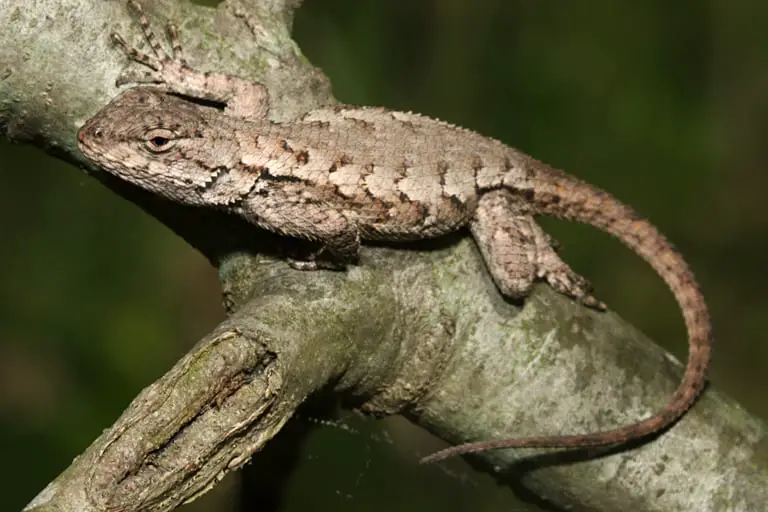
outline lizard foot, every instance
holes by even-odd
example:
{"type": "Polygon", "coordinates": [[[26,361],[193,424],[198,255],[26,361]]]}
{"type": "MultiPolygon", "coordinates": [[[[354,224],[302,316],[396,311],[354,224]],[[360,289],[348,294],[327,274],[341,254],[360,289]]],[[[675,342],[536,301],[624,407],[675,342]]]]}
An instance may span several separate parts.
{"type": "Polygon", "coordinates": [[[328,270],[341,271],[346,269],[346,265],[325,259],[309,259],[303,260],[288,258],[287,261],[290,267],[297,270],[309,271],[320,270],[328,270]]]}
{"type": "Polygon", "coordinates": [[[521,212],[515,198],[504,192],[492,192],[482,197],[476,212],[475,217],[470,224],[470,229],[482,253],[487,266],[497,286],[504,295],[511,298],[522,298],[528,295],[536,279],[543,279],[556,291],[574,299],[589,307],[600,310],[606,309],[605,304],[592,296],[590,283],[571,269],[557,254],[558,244],[538,226],[532,216],[521,212]]]}
{"type": "Polygon", "coordinates": [[[142,70],[130,68],[122,72],[116,80],[116,85],[121,86],[131,83],[157,85],[171,92],[187,97],[215,102],[226,106],[225,110],[227,114],[246,119],[256,119],[266,117],[269,107],[269,95],[264,85],[231,75],[213,72],[205,73],[191,68],[184,57],[178,30],[172,22],[167,25],[167,32],[171,47],[170,56],[163,48],[151,27],[148,19],[139,3],[134,0],[128,0],[129,7],[136,13],[144,38],[151,48],[151,53],[144,52],[128,44],[123,37],[116,33],[111,34],[112,39],[130,59],[144,66],[142,70]]]}
{"type": "Polygon", "coordinates": [[[336,255],[326,246],[313,249],[295,252],[286,256],[286,260],[291,268],[304,271],[324,270],[341,271],[346,270],[348,260],[336,255]]]}
{"type": "Polygon", "coordinates": [[[590,293],[593,288],[589,281],[575,272],[555,255],[556,260],[554,264],[540,270],[539,276],[541,277],[556,291],[567,296],[571,297],[586,306],[601,311],[607,308],[605,303],[597,299],[590,293]]]}
{"type": "Polygon", "coordinates": [[[149,21],[140,5],[135,0],[129,0],[128,5],[136,14],[145,39],[152,49],[152,55],[141,51],[130,45],[117,33],[111,33],[112,40],[121,47],[126,55],[131,59],[149,68],[141,71],[134,69],[129,69],[120,74],[115,82],[118,87],[129,83],[146,84],[165,84],[172,88],[175,82],[183,82],[184,75],[193,72],[184,59],[181,45],[176,27],[172,23],[168,23],[167,30],[173,51],[170,56],[163,48],[151,27],[149,21]]]}

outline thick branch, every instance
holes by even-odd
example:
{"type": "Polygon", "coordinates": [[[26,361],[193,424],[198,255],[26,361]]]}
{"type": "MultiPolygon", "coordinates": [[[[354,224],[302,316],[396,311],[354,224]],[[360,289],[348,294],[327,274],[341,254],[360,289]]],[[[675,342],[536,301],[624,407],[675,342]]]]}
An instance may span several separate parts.
{"type": "MultiPolygon", "coordinates": [[[[252,269],[260,282],[273,281],[276,285],[246,305],[193,348],[167,374],[143,391],[129,406],[124,414],[29,506],[29,510],[69,510],[83,512],[109,510],[169,510],[209,489],[227,472],[242,465],[271,438],[275,436],[299,405],[309,396],[334,382],[337,393],[353,388],[356,393],[376,394],[370,386],[385,382],[392,368],[400,365],[404,355],[423,353],[430,345],[422,342],[433,328],[426,323],[416,327],[411,320],[401,325],[412,333],[406,350],[401,339],[370,337],[371,332],[387,329],[395,322],[396,307],[390,308],[392,314],[383,314],[376,301],[365,301],[365,288],[344,292],[344,276],[314,274],[306,278],[278,263],[258,265],[252,269]],[[374,319],[379,309],[378,326],[361,321],[360,314],[374,319]],[[362,307],[348,307],[348,298],[361,299],[362,307]],[[355,323],[363,328],[353,332],[347,327],[355,323]],[[306,288],[308,281],[316,286],[314,293],[306,288]]],[[[424,389],[419,384],[409,383],[411,389],[424,389]]],[[[402,396],[403,401],[413,400],[414,396],[402,396]]]]}
{"type": "MultiPolygon", "coordinates": [[[[547,433],[574,433],[617,426],[649,414],[667,400],[680,375],[680,365],[615,315],[591,312],[541,286],[521,310],[503,301],[489,279],[470,240],[456,238],[429,244],[427,252],[366,247],[360,266],[343,273],[290,271],[281,261],[254,255],[283,244],[227,216],[173,206],[95,172],[106,185],[145,208],[220,265],[223,286],[234,315],[135,400],[117,422],[30,504],[28,510],[103,510],[108,505],[130,510],[166,510],[208,488],[223,472],[237,467],[274,435],[306,397],[322,389],[338,392],[351,404],[380,415],[399,411],[451,441],[547,433]]],[[[493,464],[500,479],[521,491],[524,473],[528,490],[548,496],[554,503],[600,510],[690,510],[759,509],[768,499],[768,457],[759,447],[767,428],[725,397],[709,390],[691,414],[657,441],[632,451],[577,465],[559,464],[579,457],[558,454],[520,461],[520,453],[491,453],[479,459],[486,470],[493,464]]],[[[108,32],[115,28],[139,38],[123,2],[66,1],[29,3],[8,0],[0,4],[0,66],[2,70],[0,122],[11,139],[31,141],[71,162],[82,163],[74,145],[76,129],[116,93],[112,83],[125,61],[108,41],[108,32]]],[[[326,80],[299,59],[287,33],[292,11],[278,0],[254,3],[264,24],[257,41],[224,3],[216,12],[168,1],[146,6],[179,22],[192,65],[257,78],[271,89],[274,118],[287,118],[330,100],[326,80]]]]}

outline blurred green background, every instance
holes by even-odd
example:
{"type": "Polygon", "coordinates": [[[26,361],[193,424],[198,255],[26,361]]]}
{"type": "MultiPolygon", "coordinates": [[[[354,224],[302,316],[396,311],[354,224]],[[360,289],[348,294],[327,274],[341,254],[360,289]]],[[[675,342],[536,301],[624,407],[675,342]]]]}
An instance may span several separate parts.
{"type": "MultiPolygon", "coordinates": [[[[768,417],[763,391],[768,385],[768,344],[761,342],[767,303],[768,210],[764,194],[768,185],[768,84],[768,3],[753,1],[624,2],[589,0],[579,2],[498,0],[306,0],[296,17],[295,35],[306,56],[330,76],[337,99],[347,103],[382,105],[429,114],[493,136],[610,191],[651,219],[675,242],[695,270],[711,306],[718,343],[711,380],[759,417],[768,417]]],[[[1,143],[0,154],[0,446],[4,456],[0,510],[19,510],[115,419],[136,393],[162,374],[188,347],[223,318],[215,273],[203,258],[164,227],[77,170],[30,148],[1,143]]],[[[408,427],[395,420],[384,433],[376,422],[353,419],[349,427],[322,426],[313,436],[282,510],[486,509],[537,510],[509,502],[509,492],[489,486],[482,476],[448,474],[438,469],[414,467],[419,445],[408,427]]],[[[586,227],[544,222],[564,247],[565,259],[595,284],[598,296],[680,358],[686,358],[685,336],[680,315],[664,285],[636,256],[609,238],[586,227]]],[[[230,493],[238,480],[229,477],[223,486],[186,510],[237,510],[230,493]]]]}

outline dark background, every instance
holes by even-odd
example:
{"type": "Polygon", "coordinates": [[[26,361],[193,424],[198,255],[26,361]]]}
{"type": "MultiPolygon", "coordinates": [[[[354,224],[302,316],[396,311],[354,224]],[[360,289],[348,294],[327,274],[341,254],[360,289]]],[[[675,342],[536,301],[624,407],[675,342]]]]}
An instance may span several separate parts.
{"type": "MultiPolygon", "coordinates": [[[[591,0],[578,2],[503,0],[306,0],[294,23],[297,40],[309,59],[328,73],[342,102],[381,105],[433,115],[498,138],[538,158],[607,189],[654,221],[678,246],[696,272],[710,304],[718,342],[711,377],[715,385],[735,397],[752,413],[768,418],[768,407],[762,392],[768,384],[768,344],[762,342],[766,302],[768,235],[768,150],[763,142],[768,134],[768,3],[752,1],[675,1],[622,2],[591,0]]],[[[125,405],[223,317],[215,273],[197,253],[160,224],[76,170],[29,147],[11,146],[0,140],[0,450],[2,456],[0,510],[19,510],[115,419],[125,405]]],[[[423,447],[411,428],[396,420],[382,433],[375,422],[355,419],[344,425],[319,427],[305,451],[303,465],[291,481],[284,510],[486,509],[529,510],[509,503],[509,492],[489,486],[483,477],[414,466],[423,447]]],[[[598,296],[681,359],[687,354],[681,317],[668,291],[639,258],[606,236],[583,226],[544,222],[564,247],[565,259],[595,284],[598,296]]],[[[233,510],[226,492],[238,481],[229,477],[223,486],[187,510],[233,510]]]]}

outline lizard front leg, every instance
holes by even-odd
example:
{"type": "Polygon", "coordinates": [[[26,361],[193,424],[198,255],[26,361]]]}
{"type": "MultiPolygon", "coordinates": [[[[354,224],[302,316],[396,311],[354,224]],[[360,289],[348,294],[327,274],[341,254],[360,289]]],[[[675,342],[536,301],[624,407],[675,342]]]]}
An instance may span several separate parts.
{"type": "Polygon", "coordinates": [[[475,214],[470,224],[470,229],[482,254],[491,275],[503,295],[514,299],[523,298],[528,295],[536,279],[543,279],[556,291],[580,301],[591,308],[604,309],[605,305],[590,295],[591,286],[588,281],[573,271],[559,256],[554,248],[552,239],[544,232],[517,199],[505,190],[488,192],[480,198],[475,214]]]}
{"type": "Polygon", "coordinates": [[[145,39],[151,48],[152,54],[145,53],[130,45],[116,32],[110,36],[123,50],[129,58],[149,68],[141,71],[132,68],[121,73],[116,82],[117,86],[133,83],[140,84],[154,84],[178,94],[194,98],[225,104],[227,114],[247,119],[265,118],[269,108],[269,97],[266,88],[261,84],[230,75],[219,73],[205,73],[192,69],[185,61],[176,26],[169,22],[167,29],[172,49],[170,56],[161,45],[140,5],[134,0],[129,0],[128,4],[136,13],[145,39]]]}
{"type": "Polygon", "coordinates": [[[306,260],[289,260],[292,267],[303,270],[328,269],[344,269],[348,263],[357,262],[360,245],[360,235],[357,224],[352,215],[340,208],[335,207],[331,201],[319,197],[311,190],[288,190],[281,188],[269,187],[252,191],[250,196],[238,207],[240,215],[250,222],[271,231],[284,235],[319,243],[322,247],[306,260]]]}

